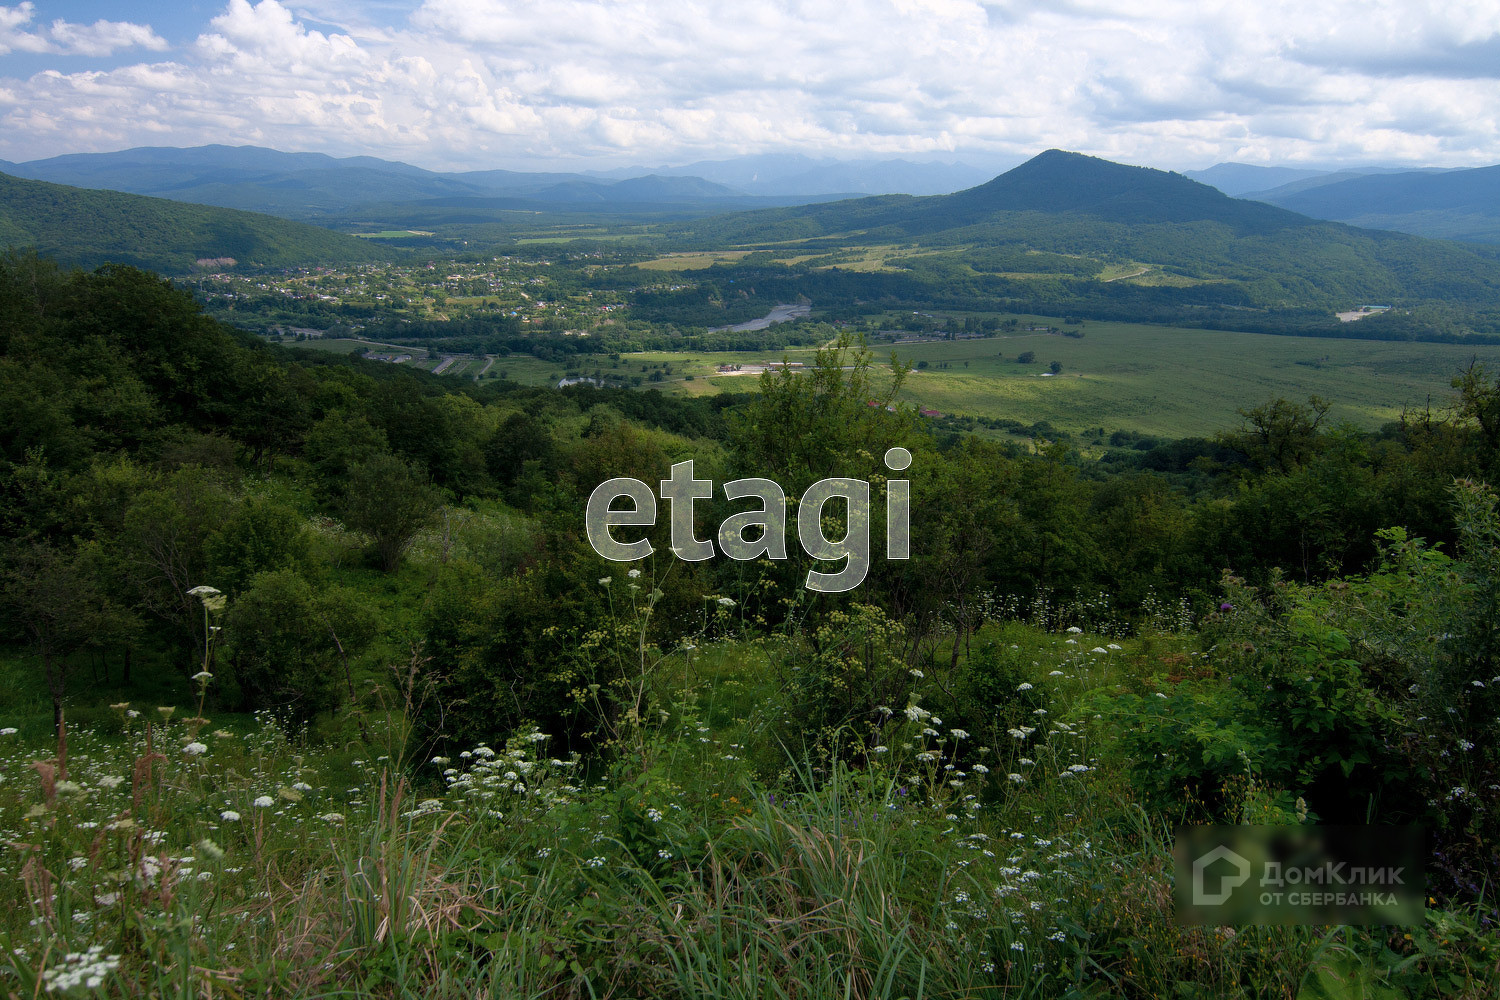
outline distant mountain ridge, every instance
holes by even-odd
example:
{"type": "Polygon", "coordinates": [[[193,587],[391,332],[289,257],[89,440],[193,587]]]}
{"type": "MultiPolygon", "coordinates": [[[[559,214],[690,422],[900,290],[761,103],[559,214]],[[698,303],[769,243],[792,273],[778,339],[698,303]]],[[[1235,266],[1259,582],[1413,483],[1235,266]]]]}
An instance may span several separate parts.
{"type": "Polygon", "coordinates": [[[1341,221],[1352,225],[1401,231],[1422,236],[1500,242],[1500,165],[1438,172],[1421,171],[1355,176],[1303,189],[1293,185],[1253,195],[1260,200],[1317,218],[1341,221]]]}
{"type": "Polygon", "coordinates": [[[309,220],[355,216],[368,207],[415,206],[438,199],[509,199],[508,206],[545,209],[549,206],[639,207],[649,205],[708,209],[803,203],[907,184],[917,191],[951,183],[950,191],[976,179],[972,170],[889,161],[863,161],[853,165],[822,162],[803,157],[772,157],[702,164],[719,176],[701,177],[690,168],[634,169],[598,173],[524,172],[501,170],[439,172],[368,156],[338,158],[319,153],[287,153],[262,147],[211,145],[191,148],[145,147],[109,153],[72,154],[11,165],[8,171],[16,176],[82,187],[114,190],[309,220]],[[947,180],[933,179],[945,170],[947,180]]]}
{"type": "Polygon", "coordinates": [[[1183,175],[1195,181],[1215,187],[1232,197],[1239,197],[1252,192],[1263,191],[1302,180],[1312,179],[1326,175],[1330,171],[1310,168],[1256,165],[1233,162],[1222,162],[1205,169],[1184,171],[1183,175]]]}

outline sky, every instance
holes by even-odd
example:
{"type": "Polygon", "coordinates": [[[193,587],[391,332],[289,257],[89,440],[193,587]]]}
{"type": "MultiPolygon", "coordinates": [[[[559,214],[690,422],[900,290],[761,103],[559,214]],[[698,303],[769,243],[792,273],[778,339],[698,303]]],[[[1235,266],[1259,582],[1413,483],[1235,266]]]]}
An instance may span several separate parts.
{"type": "Polygon", "coordinates": [[[19,162],[66,153],[217,143],[387,158],[435,169],[572,169],[681,164],[760,152],[1012,164],[1051,147],[1169,169],[1194,169],[1225,161],[1280,165],[1482,166],[1500,162],[1500,0],[855,0],[65,0],[0,4],[0,158],[19,162]]]}

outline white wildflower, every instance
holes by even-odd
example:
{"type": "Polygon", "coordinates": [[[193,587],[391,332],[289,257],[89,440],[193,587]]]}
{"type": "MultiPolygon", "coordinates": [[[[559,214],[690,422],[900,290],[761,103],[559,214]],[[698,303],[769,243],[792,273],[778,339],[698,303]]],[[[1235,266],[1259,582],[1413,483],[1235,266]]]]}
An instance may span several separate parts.
{"type": "Polygon", "coordinates": [[[208,748],[204,743],[194,741],[187,744],[183,747],[183,754],[190,756],[199,756],[207,752],[208,748]]]}

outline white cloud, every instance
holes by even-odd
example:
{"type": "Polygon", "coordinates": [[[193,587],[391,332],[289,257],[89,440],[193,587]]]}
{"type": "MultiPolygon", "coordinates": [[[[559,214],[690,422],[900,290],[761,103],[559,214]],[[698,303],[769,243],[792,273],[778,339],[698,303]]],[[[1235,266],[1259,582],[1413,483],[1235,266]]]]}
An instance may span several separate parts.
{"type": "MultiPolygon", "coordinates": [[[[388,6],[344,0],[230,0],[175,62],[0,80],[12,97],[1,118],[0,158],[142,143],[260,142],[281,148],[373,153],[438,166],[557,166],[575,157],[657,163],[780,149],[872,155],[936,152],[1014,157],[1056,145],[1167,166],[1199,166],[1217,159],[1287,160],[1388,159],[1466,164],[1500,161],[1500,7],[1491,0],[1463,0],[1437,9],[1419,0],[1334,0],[1318,5],[1271,0],[1257,5],[1211,0],[754,0],[429,0],[393,27],[388,6]]],[[[0,51],[91,53],[129,45],[159,49],[166,45],[145,26],[110,23],[33,28],[34,4],[0,8],[0,51]]]]}
{"type": "Polygon", "coordinates": [[[24,2],[14,7],[0,6],[0,56],[15,52],[90,56],[95,57],[106,56],[120,50],[138,48],[160,51],[167,48],[167,43],[147,25],[100,20],[90,25],[75,24],[58,19],[37,30],[27,30],[35,16],[35,3],[24,2]]]}

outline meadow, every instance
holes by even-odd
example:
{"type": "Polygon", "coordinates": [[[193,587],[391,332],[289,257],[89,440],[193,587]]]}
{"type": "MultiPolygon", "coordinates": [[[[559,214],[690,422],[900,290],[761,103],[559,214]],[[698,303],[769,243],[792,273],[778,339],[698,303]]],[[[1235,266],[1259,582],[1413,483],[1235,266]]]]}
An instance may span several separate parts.
{"type": "MultiPolygon", "coordinates": [[[[905,704],[836,730],[825,752],[787,742],[779,720],[795,707],[797,642],[756,635],[726,598],[698,633],[670,649],[641,646],[637,679],[659,712],[616,730],[611,763],[561,753],[557,738],[532,726],[446,756],[429,755],[400,703],[354,707],[316,739],[268,713],[203,717],[216,680],[204,670],[164,706],[126,701],[92,707],[93,724],[69,728],[66,746],[45,737],[51,717],[0,716],[0,831],[11,847],[0,864],[0,987],[10,995],[365,997],[1044,997],[1193,996],[1235,997],[1492,996],[1500,934],[1465,908],[1429,909],[1424,925],[1409,927],[1182,927],[1172,920],[1172,820],[1145,810],[1118,741],[1138,724],[1144,699],[1200,699],[1218,688],[1186,610],[1162,606],[1131,638],[1060,623],[1098,618],[1101,608],[1038,609],[1037,625],[997,621],[971,639],[990,682],[1008,686],[1011,705],[979,728],[943,692],[969,675],[895,668],[908,687],[905,704]]],[[[1239,822],[1287,821],[1275,791],[1245,771],[1221,788],[1239,822]]],[[[648,591],[600,580],[618,594],[623,628],[644,625],[648,591]]],[[[891,629],[875,608],[861,608],[846,625],[891,629]]]]}
{"type": "MultiPolygon", "coordinates": [[[[1447,406],[1453,395],[1451,381],[1475,359],[1493,368],[1500,364],[1500,346],[1306,338],[1121,323],[1090,322],[1080,328],[1059,326],[1059,319],[1022,317],[1022,332],[994,337],[909,343],[872,342],[879,370],[887,371],[890,352],[914,367],[898,400],[945,414],[1012,420],[1028,425],[1041,422],[1075,433],[1098,427],[1165,437],[1203,436],[1240,425],[1239,413],[1278,398],[1304,400],[1313,394],[1332,404],[1327,420],[1372,430],[1406,412],[1447,406]],[[1082,332],[1082,337],[1024,330],[1028,324],[1082,332]],[[1016,358],[1034,352],[1034,362],[1022,365],[1016,358]],[[1053,360],[1062,365],[1059,375],[1047,373],[1053,360]]],[[[717,374],[718,365],[757,365],[784,359],[811,365],[817,348],[794,348],[776,352],[642,352],[622,355],[618,368],[606,359],[580,356],[574,364],[580,371],[600,371],[606,376],[641,374],[641,366],[672,365],[672,374],[649,387],[686,395],[754,391],[754,376],[717,374]]],[[[563,367],[514,356],[496,364],[527,384],[543,384],[563,367]]]]}

